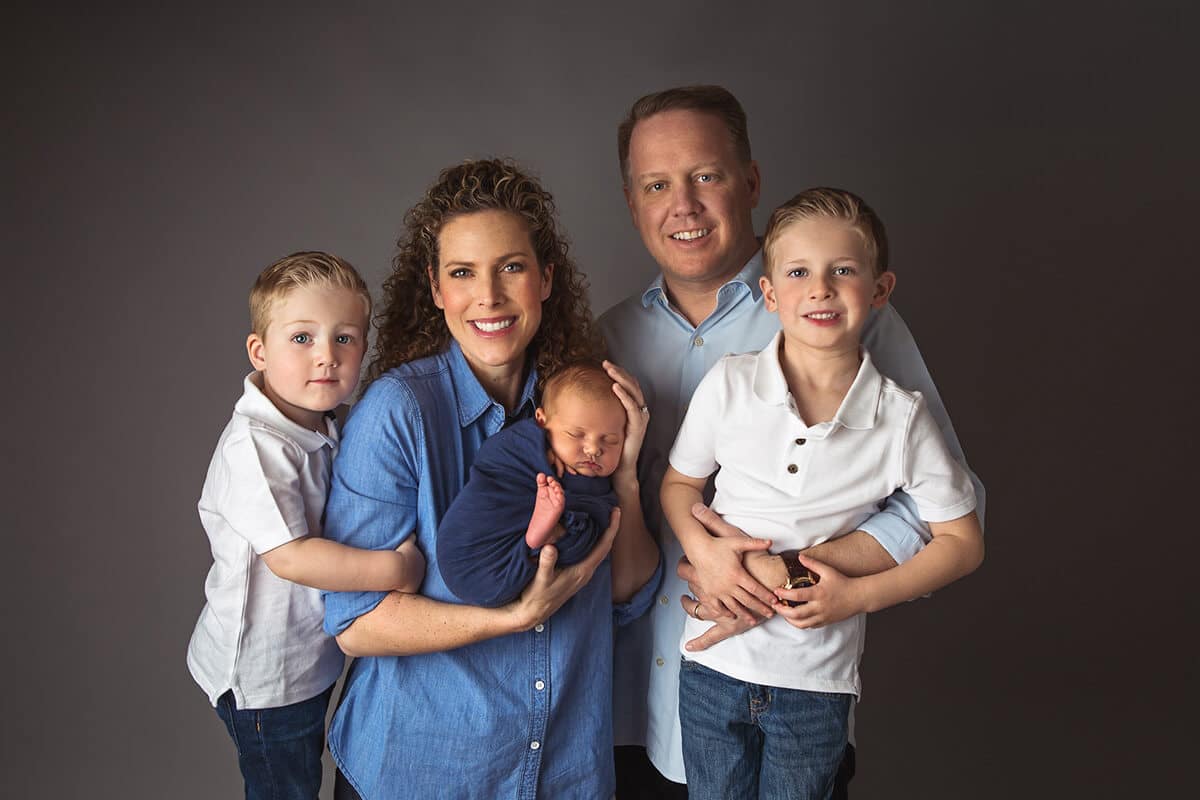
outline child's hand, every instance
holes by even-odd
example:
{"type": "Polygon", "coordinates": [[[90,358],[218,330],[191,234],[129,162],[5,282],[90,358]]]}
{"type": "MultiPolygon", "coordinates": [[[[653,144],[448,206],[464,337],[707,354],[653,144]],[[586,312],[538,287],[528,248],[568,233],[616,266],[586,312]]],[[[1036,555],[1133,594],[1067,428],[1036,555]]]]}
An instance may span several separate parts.
{"type": "Polygon", "coordinates": [[[425,558],[416,544],[417,536],[409,535],[395,551],[400,560],[397,584],[394,590],[406,593],[417,593],[424,577],[426,566],[425,558]]]}
{"type": "Polygon", "coordinates": [[[831,566],[801,554],[799,561],[811,571],[819,576],[819,582],[814,586],[796,589],[774,589],[778,598],[803,603],[793,608],[779,601],[775,607],[776,612],[796,628],[802,629],[817,628],[844,620],[865,610],[866,600],[861,591],[861,579],[847,577],[831,566]]]}

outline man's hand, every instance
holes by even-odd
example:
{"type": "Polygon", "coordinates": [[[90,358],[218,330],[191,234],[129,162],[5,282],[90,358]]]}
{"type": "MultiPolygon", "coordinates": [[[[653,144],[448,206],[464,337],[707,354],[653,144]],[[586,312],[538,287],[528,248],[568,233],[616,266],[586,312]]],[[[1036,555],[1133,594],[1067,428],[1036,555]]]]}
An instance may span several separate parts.
{"type": "Polygon", "coordinates": [[[608,554],[618,531],[620,522],[620,509],[614,506],[610,519],[610,524],[603,535],[585,559],[571,566],[556,570],[558,552],[554,545],[544,545],[540,552],[537,572],[518,598],[507,606],[514,616],[514,626],[517,631],[526,631],[545,621],[590,581],[596,569],[608,554]]]}
{"type": "MultiPolygon", "coordinates": [[[[685,643],[685,649],[692,652],[704,650],[719,642],[748,630],[761,623],[762,618],[749,616],[737,617],[727,617],[712,618],[713,625],[701,635],[685,643]]],[[[707,619],[707,608],[692,596],[684,595],[680,600],[686,614],[702,621],[707,619]]]]}
{"type": "Polygon", "coordinates": [[[704,526],[714,538],[689,566],[694,571],[684,574],[684,561],[680,562],[677,573],[682,577],[715,617],[747,615],[751,617],[769,617],[774,613],[773,605],[778,601],[772,591],[757,580],[746,570],[742,559],[749,553],[768,550],[771,544],[769,540],[753,538],[740,529],[730,524],[702,503],[695,503],[691,509],[693,517],[704,526]]]}
{"type": "Polygon", "coordinates": [[[775,608],[777,612],[796,628],[802,629],[817,628],[843,620],[866,610],[866,600],[861,590],[861,579],[847,577],[831,566],[801,554],[799,561],[811,571],[819,576],[819,582],[811,587],[795,589],[775,589],[778,598],[804,603],[794,608],[780,602],[775,608]]]}

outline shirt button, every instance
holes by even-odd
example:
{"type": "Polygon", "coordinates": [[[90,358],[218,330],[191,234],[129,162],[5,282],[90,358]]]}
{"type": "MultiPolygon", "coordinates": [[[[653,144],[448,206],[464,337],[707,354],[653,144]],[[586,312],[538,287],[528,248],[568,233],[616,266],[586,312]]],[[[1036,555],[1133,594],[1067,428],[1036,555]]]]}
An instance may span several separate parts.
{"type": "Polygon", "coordinates": [[[704,345],[704,339],[698,335],[693,342],[696,347],[700,347],[704,345]]]}
{"type": "Polygon", "coordinates": [[[795,474],[798,470],[798,466],[795,464],[789,464],[787,467],[787,471],[792,474],[795,474]]]}
{"type": "Polygon", "coordinates": [[[540,747],[540,742],[535,740],[530,743],[530,749],[537,751],[540,747]]]}
{"type": "Polygon", "coordinates": [[[535,626],[534,630],[539,633],[544,631],[544,624],[540,623],[539,623],[535,626]]]}
{"type": "Polygon", "coordinates": [[[664,666],[665,662],[663,658],[659,657],[660,658],[656,658],[656,665],[660,667],[664,666]]]}
{"type": "Polygon", "coordinates": [[[665,595],[660,598],[660,603],[663,605],[667,605],[669,602],[669,598],[665,595]]]}
{"type": "Polygon", "coordinates": [[[535,683],[535,690],[542,691],[545,687],[545,683],[541,680],[537,680],[535,683]]]}
{"type": "Polygon", "coordinates": [[[798,445],[803,445],[806,443],[806,439],[802,438],[799,438],[795,439],[795,444],[798,445]]]}

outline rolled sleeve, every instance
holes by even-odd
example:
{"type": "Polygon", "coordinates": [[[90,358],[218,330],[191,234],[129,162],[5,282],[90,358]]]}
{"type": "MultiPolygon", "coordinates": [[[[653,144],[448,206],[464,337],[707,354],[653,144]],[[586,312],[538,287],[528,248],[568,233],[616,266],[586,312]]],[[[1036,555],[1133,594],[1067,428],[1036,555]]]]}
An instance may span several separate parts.
{"type": "Polygon", "coordinates": [[[656,569],[650,578],[642,588],[638,590],[630,600],[625,603],[613,604],[613,615],[615,626],[624,626],[646,613],[652,605],[663,577],[663,560],[660,552],[656,569]]]}
{"type": "Polygon", "coordinates": [[[904,492],[897,491],[887,499],[882,509],[857,527],[875,538],[898,564],[903,563],[917,554],[932,537],[928,527],[921,521],[915,501],[904,492]]]}

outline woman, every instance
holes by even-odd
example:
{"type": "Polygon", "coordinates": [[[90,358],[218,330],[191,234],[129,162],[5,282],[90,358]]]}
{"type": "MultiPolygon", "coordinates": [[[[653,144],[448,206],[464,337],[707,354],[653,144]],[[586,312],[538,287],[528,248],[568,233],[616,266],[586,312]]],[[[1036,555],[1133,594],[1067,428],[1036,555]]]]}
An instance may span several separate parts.
{"type": "Polygon", "coordinates": [[[536,577],[515,602],[492,610],[459,604],[441,579],[436,560],[436,526],[463,483],[481,442],[511,421],[532,416],[539,379],[569,360],[594,354],[595,342],[580,278],[557,231],[552,199],[538,184],[504,161],[476,161],[445,170],[423,200],[410,210],[385,293],[376,357],[368,369],[369,386],[346,426],[326,513],[326,537],[362,547],[393,548],[412,532],[428,562],[421,595],[334,592],[326,595],[326,627],[355,660],[329,733],[330,747],[339,768],[337,797],[517,797],[590,798],[611,796],[611,629],[648,608],[659,573],[658,553],[641,520],[635,464],[648,419],[637,382],[618,369],[609,367],[628,417],[626,444],[613,482],[620,504],[605,535],[586,561],[557,571],[554,547],[543,548],[536,577]]]}

